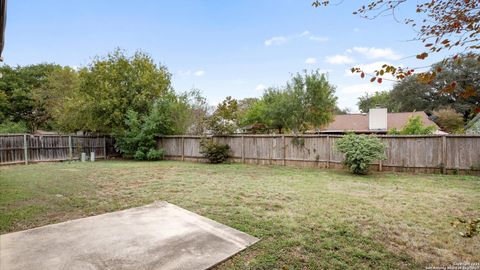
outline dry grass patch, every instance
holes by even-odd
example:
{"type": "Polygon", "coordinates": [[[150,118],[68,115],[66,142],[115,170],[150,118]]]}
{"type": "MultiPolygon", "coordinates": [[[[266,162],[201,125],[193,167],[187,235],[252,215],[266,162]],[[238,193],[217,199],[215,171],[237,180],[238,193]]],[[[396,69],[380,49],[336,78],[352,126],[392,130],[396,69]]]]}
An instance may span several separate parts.
{"type": "Polygon", "coordinates": [[[260,242],[221,265],[218,269],[329,269],[334,268],[371,269],[408,269],[431,265],[444,266],[463,261],[480,262],[480,236],[465,239],[459,235],[459,230],[449,224],[458,217],[480,217],[480,181],[479,177],[459,176],[396,174],[376,174],[368,176],[355,176],[344,172],[235,164],[215,165],[174,162],[115,162],[38,164],[29,166],[0,167],[0,229],[2,233],[26,229],[60,221],[142,205],[158,200],[165,200],[260,238],[260,242]]]}

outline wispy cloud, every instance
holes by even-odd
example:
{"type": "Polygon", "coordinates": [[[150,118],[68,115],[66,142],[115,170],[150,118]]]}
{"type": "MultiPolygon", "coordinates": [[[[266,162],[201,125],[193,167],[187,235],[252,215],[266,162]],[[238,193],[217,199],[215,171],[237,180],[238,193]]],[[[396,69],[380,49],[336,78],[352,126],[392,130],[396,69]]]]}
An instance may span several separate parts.
{"type": "Polygon", "coordinates": [[[363,47],[355,47],[351,50],[360,54],[361,54],[367,58],[372,59],[380,59],[393,60],[397,60],[401,59],[402,56],[393,51],[392,49],[388,48],[363,47]]]}
{"type": "Polygon", "coordinates": [[[265,85],[260,83],[260,84],[257,85],[255,89],[258,91],[262,91],[266,89],[266,86],[265,85]]]}
{"type": "Polygon", "coordinates": [[[309,39],[313,41],[320,42],[325,42],[329,40],[329,38],[328,37],[316,36],[310,36],[309,39]]]}
{"type": "Polygon", "coordinates": [[[310,57],[305,60],[305,64],[316,64],[317,62],[316,58],[310,57]]]}
{"type": "Polygon", "coordinates": [[[267,40],[266,39],[264,43],[268,48],[268,46],[284,44],[285,43],[288,41],[288,38],[284,36],[275,36],[277,37],[273,37],[267,40]]]}
{"type": "Polygon", "coordinates": [[[300,37],[309,36],[310,34],[311,33],[307,30],[303,32],[298,36],[300,37]]]}
{"type": "Polygon", "coordinates": [[[193,72],[190,70],[180,70],[175,74],[177,74],[184,77],[191,76],[191,75],[199,77],[205,75],[206,72],[203,70],[198,70],[193,72]]]}
{"type": "Polygon", "coordinates": [[[329,38],[328,37],[318,36],[313,35],[310,31],[307,30],[299,34],[287,36],[275,36],[264,41],[264,46],[269,47],[275,45],[281,45],[286,43],[294,39],[302,39],[306,38],[309,40],[317,42],[325,42],[329,40],[329,38]]]}
{"type": "Polygon", "coordinates": [[[344,55],[334,55],[332,56],[327,56],[325,59],[326,62],[332,64],[346,64],[353,63],[354,61],[354,59],[348,56],[344,55]]]}
{"type": "Polygon", "coordinates": [[[205,71],[203,70],[199,70],[197,71],[196,71],[192,74],[195,74],[193,75],[199,77],[205,75],[205,71]]]}

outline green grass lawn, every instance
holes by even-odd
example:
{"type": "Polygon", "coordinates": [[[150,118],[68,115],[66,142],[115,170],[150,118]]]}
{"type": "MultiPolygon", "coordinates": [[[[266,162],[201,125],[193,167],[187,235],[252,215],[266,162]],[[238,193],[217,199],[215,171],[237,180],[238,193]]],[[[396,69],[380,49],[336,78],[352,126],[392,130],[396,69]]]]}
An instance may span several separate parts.
{"type": "Polygon", "coordinates": [[[383,173],[366,176],[354,176],[342,171],[234,164],[216,165],[169,161],[149,162],[110,161],[91,163],[49,163],[0,167],[0,233],[6,233],[142,205],[158,200],[167,201],[262,239],[263,240],[219,266],[218,269],[327,269],[398,268],[409,269],[430,266],[446,266],[456,262],[480,262],[480,236],[465,239],[458,233],[463,229],[452,227],[450,223],[458,217],[470,219],[480,217],[480,177],[463,176],[392,174],[383,173]]]}

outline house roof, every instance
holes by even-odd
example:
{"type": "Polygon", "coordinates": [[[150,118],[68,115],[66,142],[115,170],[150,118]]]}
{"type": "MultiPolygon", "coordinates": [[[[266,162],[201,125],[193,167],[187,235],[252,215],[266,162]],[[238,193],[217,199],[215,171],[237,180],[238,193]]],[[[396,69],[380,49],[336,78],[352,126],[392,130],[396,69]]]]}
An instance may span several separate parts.
{"type": "MultiPolygon", "coordinates": [[[[344,115],[335,115],[334,121],[327,126],[322,128],[321,132],[341,132],[346,131],[369,132],[377,132],[369,129],[369,120],[368,114],[346,114],[344,115]]],[[[409,118],[413,116],[420,116],[424,125],[428,126],[432,125],[439,129],[437,125],[432,121],[428,117],[422,110],[421,112],[413,112],[391,113],[387,113],[387,129],[393,129],[391,128],[402,129],[407,122],[409,118]]]]}

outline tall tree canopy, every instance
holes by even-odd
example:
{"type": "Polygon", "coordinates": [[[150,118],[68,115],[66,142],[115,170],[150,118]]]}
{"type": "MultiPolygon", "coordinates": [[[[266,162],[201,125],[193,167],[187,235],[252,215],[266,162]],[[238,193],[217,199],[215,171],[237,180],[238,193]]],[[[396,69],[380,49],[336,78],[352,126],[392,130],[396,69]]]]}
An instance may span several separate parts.
{"type": "Polygon", "coordinates": [[[376,92],[372,95],[371,95],[367,93],[363,96],[359,97],[359,100],[357,104],[361,113],[368,113],[371,108],[374,108],[378,106],[378,107],[387,108],[389,112],[392,112],[396,110],[391,105],[390,97],[390,93],[387,91],[379,91],[381,92],[376,92]]]}
{"type": "Polygon", "coordinates": [[[49,121],[51,117],[46,110],[41,101],[33,94],[47,84],[47,79],[50,73],[61,68],[60,66],[52,64],[40,64],[21,67],[11,67],[7,65],[0,67],[0,72],[3,76],[0,82],[0,122],[21,122],[25,124],[31,132],[39,128],[50,128],[49,121]]]}
{"type": "Polygon", "coordinates": [[[238,101],[230,96],[227,96],[222,102],[218,104],[214,112],[208,119],[208,130],[214,134],[231,134],[236,132],[238,128],[238,121],[239,123],[238,114],[238,101]]]}
{"type": "Polygon", "coordinates": [[[14,67],[4,66],[0,68],[3,77],[0,81],[0,132],[32,132],[38,129],[56,130],[66,132],[80,131],[109,133],[122,131],[129,128],[125,120],[130,111],[135,112],[141,120],[153,112],[151,107],[160,102],[168,102],[168,114],[172,126],[168,129],[180,133],[185,132],[190,124],[190,115],[193,109],[189,95],[176,95],[170,84],[170,74],[165,67],[154,63],[150,56],[141,52],[137,52],[132,56],[128,56],[122,51],[118,49],[104,57],[97,57],[86,67],[79,70],[52,64],[43,64],[21,67],[14,67]]]}
{"type": "Polygon", "coordinates": [[[149,111],[155,100],[165,95],[169,95],[173,90],[170,83],[171,76],[166,67],[155,64],[150,56],[141,52],[137,52],[131,57],[126,56],[126,54],[118,49],[104,57],[98,57],[86,68],[80,71],[81,81],[79,91],[85,104],[83,114],[89,115],[88,120],[83,129],[99,132],[111,132],[113,129],[125,127],[124,119],[128,110],[134,111],[140,114],[144,114],[149,111]]]}
{"type": "Polygon", "coordinates": [[[318,128],[329,123],[333,118],[333,113],[337,110],[335,92],[335,87],[330,84],[325,75],[318,71],[308,72],[304,71],[303,73],[298,73],[292,76],[291,80],[283,88],[270,88],[265,91],[261,99],[252,104],[244,116],[243,123],[248,124],[260,124],[266,127],[277,130],[280,134],[286,129],[295,132],[303,132],[310,129],[318,128]]]}
{"type": "Polygon", "coordinates": [[[186,128],[186,133],[196,135],[201,135],[206,133],[208,129],[208,124],[207,119],[213,109],[208,103],[205,97],[201,93],[200,89],[193,89],[181,95],[181,97],[184,101],[184,103],[188,106],[187,111],[188,116],[185,124],[186,128]]]}
{"type": "Polygon", "coordinates": [[[459,57],[457,62],[453,60],[447,61],[441,61],[433,65],[432,70],[437,73],[431,83],[425,84],[415,75],[400,81],[396,83],[390,92],[383,92],[372,95],[367,95],[360,97],[358,105],[361,111],[365,112],[377,103],[382,103],[392,112],[400,112],[423,111],[430,113],[434,110],[446,107],[451,107],[463,116],[464,120],[468,120],[474,117],[480,110],[480,66],[475,59],[468,57],[459,57]],[[458,82],[452,88],[450,82],[454,81],[458,82]]]}

